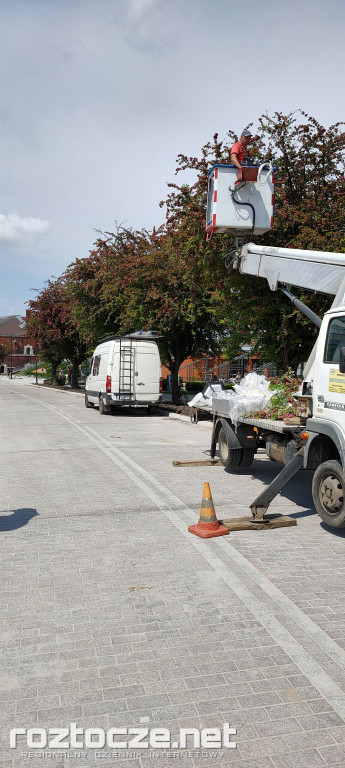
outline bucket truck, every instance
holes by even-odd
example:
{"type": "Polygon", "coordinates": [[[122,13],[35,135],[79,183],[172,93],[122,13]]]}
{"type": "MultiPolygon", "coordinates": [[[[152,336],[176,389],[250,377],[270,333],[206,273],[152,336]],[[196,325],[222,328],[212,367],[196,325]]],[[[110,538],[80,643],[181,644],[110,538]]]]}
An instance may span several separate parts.
{"type": "Polygon", "coordinates": [[[272,291],[282,290],[307,317],[319,327],[318,337],[304,369],[302,386],[296,396],[299,424],[288,424],[283,421],[242,417],[236,430],[229,415],[229,400],[218,395],[212,402],[213,421],[211,456],[214,457],[217,445],[222,463],[227,467],[247,467],[251,465],[258,447],[265,445],[267,456],[283,465],[283,469],[266,489],[250,504],[254,521],[261,522],[271,502],[301,468],[313,470],[312,491],[315,508],[324,522],[334,528],[345,528],[345,254],[260,246],[252,243],[242,244],[240,238],[244,230],[250,233],[268,231],[272,225],[274,198],[274,178],[270,167],[263,184],[260,178],[264,169],[250,169],[252,173],[247,180],[237,178],[237,170],[230,166],[214,166],[209,173],[208,212],[206,226],[209,237],[213,231],[229,232],[238,239],[233,254],[233,266],[242,273],[261,277],[267,280],[272,291]],[[291,293],[291,285],[334,296],[333,305],[321,319],[291,293]],[[227,177],[223,184],[219,184],[219,177],[227,177]]]}

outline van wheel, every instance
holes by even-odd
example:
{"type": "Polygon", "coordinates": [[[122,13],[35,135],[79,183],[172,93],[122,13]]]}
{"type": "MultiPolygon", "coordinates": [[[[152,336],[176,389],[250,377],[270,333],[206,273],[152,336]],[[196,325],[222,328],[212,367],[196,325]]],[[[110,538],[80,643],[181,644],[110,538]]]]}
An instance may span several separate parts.
{"type": "Polygon", "coordinates": [[[221,461],[224,467],[235,468],[239,466],[240,464],[242,453],[242,449],[229,449],[227,438],[225,431],[222,426],[219,431],[218,441],[219,445],[219,453],[221,461]]]}
{"type": "Polygon", "coordinates": [[[91,408],[93,407],[93,403],[90,402],[86,393],[85,394],[85,407],[87,408],[91,408]]]}
{"type": "Polygon", "coordinates": [[[102,396],[99,396],[99,412],[102,416],[103,415],[109,414],[109,408],[106,406],[105,405],[102,396]]]}
{"type": "Polygon", "coordinates": [[[345,476],[340,463],[335,460],[329,460],[319,465],[314,474],[312,484],[312,492],[314,504],[317,512],[324,522],[331,527],[338,528],[345,528],[345,476]]]}

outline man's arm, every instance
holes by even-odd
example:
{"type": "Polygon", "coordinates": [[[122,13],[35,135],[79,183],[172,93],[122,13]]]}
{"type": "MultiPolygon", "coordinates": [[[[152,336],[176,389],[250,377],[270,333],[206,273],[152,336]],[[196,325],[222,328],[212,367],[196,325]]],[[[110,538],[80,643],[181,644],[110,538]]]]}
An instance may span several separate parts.
{"type": "Polygon", "coordinates": [[[230,157],[231,161],[236,167],[240,169],[241,167],[241,163],[239,162],[237,154],[233,153],[232,153],[230,157]]]}

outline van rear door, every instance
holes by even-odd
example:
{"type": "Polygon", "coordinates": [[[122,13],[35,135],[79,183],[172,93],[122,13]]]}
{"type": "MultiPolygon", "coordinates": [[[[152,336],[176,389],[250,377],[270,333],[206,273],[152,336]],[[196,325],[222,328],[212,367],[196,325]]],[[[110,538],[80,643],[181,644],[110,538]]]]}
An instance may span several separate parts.
{"type": "Polygon", "coordinates": [[[135,397],[137,402],[157,401],[159,398],[159,388],[161,372],[160,360],[158,348],[155,342],[146,342],[142,341],[135,344],[135,373],[134,377],[135,397]]]}

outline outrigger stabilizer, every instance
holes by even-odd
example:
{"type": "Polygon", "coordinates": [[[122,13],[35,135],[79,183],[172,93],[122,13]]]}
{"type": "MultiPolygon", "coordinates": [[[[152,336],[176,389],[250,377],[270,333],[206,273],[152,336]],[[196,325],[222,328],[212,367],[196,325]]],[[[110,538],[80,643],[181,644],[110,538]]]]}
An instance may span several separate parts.
{"type": "Polygon", "coordinates": [[[250,507],[252,513],[253,521],[258,523],[269,522],[269,518],[264,517],[267,512],[269,506],[274,499],[287,484],[302,467],[303,465],[303,459],[304,447],[301,447],[290,462],[287,464],[270,484],[252,503],[250,507]]]}

